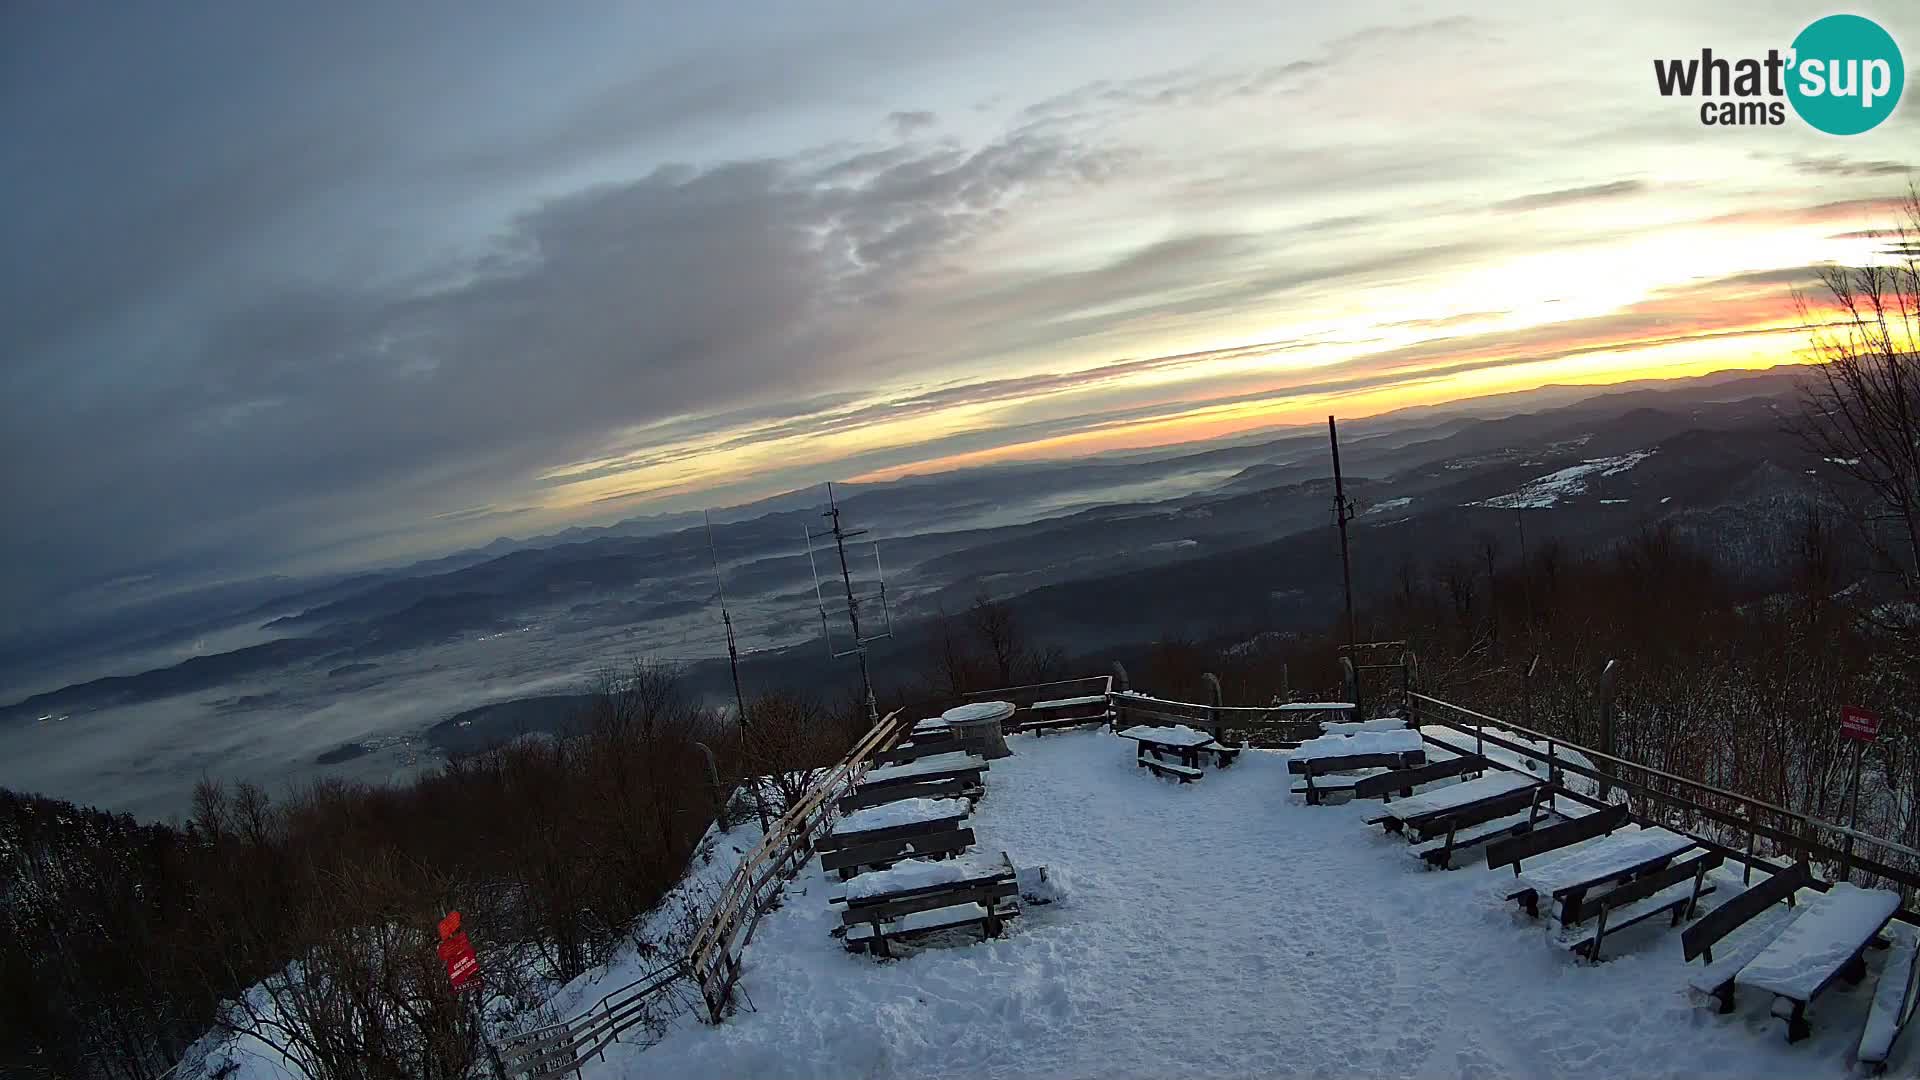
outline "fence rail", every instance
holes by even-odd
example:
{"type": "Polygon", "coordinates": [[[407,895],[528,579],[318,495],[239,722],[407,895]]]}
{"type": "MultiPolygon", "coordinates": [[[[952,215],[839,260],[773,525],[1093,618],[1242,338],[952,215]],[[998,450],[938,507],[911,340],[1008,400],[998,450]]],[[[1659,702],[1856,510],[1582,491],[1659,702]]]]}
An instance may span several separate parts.
{"type": "Polygon", "coordinates": [[[837,816],[837,798],[856,783],[874,754],[891,746],[906,729],[897,710],[872,727],[837,764],[821,773],[800,798],[771,826],[759,845],[743,859],[723,887],[706,920],[697,929],[687,954],[613,991],[573,1017],[524,1032],[508,1040],[500,1056],[509,1073],[535,1080],[550,1080],[579,1070],[588,1058],[598,1056],[625,1031],[650,1019],[653,1003],[685,978],[697,983],[708,1018],[716,1023],[724,1014],[739,976],[739,957],[761,918],[777,901],[780,886],[800,869],[811,854],[814,837],[837,816]]]}
{"type": "Polygon", "coordinates": [[[1309,714],[1304,720],[1275,706],[1261,707],[1211,705],[1176,701],[1123,690],[1110,695],[1116,727],[1129,726],[1137,722],[1187,724],[1201,727],[1219,734],[1238,732],[1258,744],[1288,746],[1320,735],[1320,722],[1309,714]]]}
{"type": "Polygon", "coordinates": [[[1842,881],[1859,872],[1872,884],[1894,887],[1903,901],[1897,918],[1920,925],[1915,899],[1920,895],[1920,850],[1767,802],[1512,723],[1418,692],[1406,695],[1416,721],[1473,735],[1478,743],[1538,757],[1539,748],[1522,746],[1487,728],[1545,743],[1551,769],[1594,779],[1604,800],[1617,787],[1641,817],[1688,834],[1751,869],[1757,865],[1770,870],[1769,857],[1787,856],[1819,866],[1842,881]],[[1581,754],[1589,765],[1555,753],[1555,749],[1581,754]],[[1874,856],[1856,851],[1856,846],[1873,850],[1874,856]]]}

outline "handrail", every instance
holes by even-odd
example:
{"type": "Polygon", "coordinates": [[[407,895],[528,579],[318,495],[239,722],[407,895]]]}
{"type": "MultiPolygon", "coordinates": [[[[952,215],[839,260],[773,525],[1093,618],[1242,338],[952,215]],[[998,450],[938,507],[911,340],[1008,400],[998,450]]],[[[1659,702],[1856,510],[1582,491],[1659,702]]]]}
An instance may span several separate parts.
{"type": "Polygon", "coordinates": [[[1113,677],[1109,675],[1095,675],[1036,683],[994,688],[963,693],[962,697],[971,698],[1012,693],[1016,691],[1041,689],[1049,687],[1089,682],[1104,681],[1110,685],[1113,677]]]}
{"type": "MultiPolygon", "coordinates": [[[[1731,799],[1782,817],[1796,820],[1920,859],[1920,850],[1803,813],[1787,809],[1759,798],[1745,795],[1575,743],[1507,721],[1503,721],[1449,702],[1416,692],[1410,692],[1409,698],[1452,710],[1512,732],[1578,751],[1590,759],[1599,759],[1645,773],[1722,798],[1731,799]]],[[[1587,770],[1575,768],[1576,772],[1587,775],[1587,770]]]]}
{"type": "Polygon", "coordinates": [[[730,969],[716,995],[706,979],[718,948],[731,969],[727,948],[750,901],[753,912],[747,933],[749,939],[763,907],[757,895],[769,884],[798,870],[792,856],[809,848],[813,831],[834,814],[833,798],[843,785],[857,781],[869,757],[902,730],[898,709],[870,728],[839,763],[822,773],[774,824],[730,875],[706,920],[697,929],[686,954],[610,992],[572,1017],[521,1032],[509,1039],[503,1057],[512,1061],[516,1072],[523,1071],[545,1078],[576,1070],[591,1055],[600,1054],[642,1015],[646,1002],[686,976],[698,980],[710,1011],[716,1021],[730,991],[734,974],[730,969]],[[536,1072],[523,1064],[528,1058],[567,1054],[566,1061],[553,1060],[536,1072]]]}

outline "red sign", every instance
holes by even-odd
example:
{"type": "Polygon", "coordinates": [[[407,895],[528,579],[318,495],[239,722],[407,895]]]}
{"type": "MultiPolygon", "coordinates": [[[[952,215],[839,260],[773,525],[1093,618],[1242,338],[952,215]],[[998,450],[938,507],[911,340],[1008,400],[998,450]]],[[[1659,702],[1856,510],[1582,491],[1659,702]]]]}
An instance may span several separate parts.
{"type": "Polygon", "coordinates": [[[460,931],[461,919],[460,912],[454,911],[439,923],[438,928],[441,940],[436,951],[446,965],[451,986],[456,991],[463,989],[469,982],[478,976],[477,957],[465,933],[460,931]]]}
{"type": "Polygon", "coordinates": [[[1844,737],[1864,741],[1876,740],[1881,720],[1876,714],[1855,706],[1844,706],[1841,712],[1841,733],[1844,737]]]}

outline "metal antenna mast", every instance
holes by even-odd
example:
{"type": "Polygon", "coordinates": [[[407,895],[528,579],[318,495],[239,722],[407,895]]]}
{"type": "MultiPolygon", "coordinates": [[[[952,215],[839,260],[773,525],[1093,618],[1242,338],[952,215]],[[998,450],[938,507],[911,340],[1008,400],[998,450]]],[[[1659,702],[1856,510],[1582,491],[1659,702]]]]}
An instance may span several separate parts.
{"type": "MultiPolygon", "coordinates": [[[[811,530],[804,529],[810,566],[814,576],[817,602],[830,654],[835,660],[853,654],[858,658],[870,721],[878,722],[877,700],[871,680],[866,648],[868,642],[892,637],[891,615],[886,602],[884,577],[880,578],[878,599],[886,625],[884,632],[863,637],[860,620],[860,600],[855,591],[846,551],[846,541],[865,535],[869,531],[864,529],[848,530],[843,527],[840,512],[830,482],[827,486],[829,509],[821,515],[829,520],[830,527],[826,534],[833,537],[839,563],[847,605],[847,616],[852,634],[852,645],[844,650],[835,650],[820,578],[814,559],[811,530]]],[[[874,545],[876,575],[881,572],[877,540],[874,545]]]]}
{"type": "Polygon", "coordinates": [[[1330,415],[1328,419],[1335,489],[1334,504],[1334,516],[1339,530],[1345,600],[1345,612],[1348,646],[1352,647],[1358,642],[1354,613],[1348,532],[1347,524],[1355,515],[1354,505],[1345,498],[1334,415],[1330,415]]]}
{"type": "MultiPolygon", "coordinates": [[[[724,596],[724,588],[711,526],[710,513],[702,511],[716,584],[716,593],[720,607],[725,633],[743,750],[749,749],[749,722],[740,677],[736,636],[724,596]]],[[[756,766],[750,751],[744,755],[751,774],[747,779],[752,791],[756,811],[763,836],[768,834],[769,822],[756,766]]]]}

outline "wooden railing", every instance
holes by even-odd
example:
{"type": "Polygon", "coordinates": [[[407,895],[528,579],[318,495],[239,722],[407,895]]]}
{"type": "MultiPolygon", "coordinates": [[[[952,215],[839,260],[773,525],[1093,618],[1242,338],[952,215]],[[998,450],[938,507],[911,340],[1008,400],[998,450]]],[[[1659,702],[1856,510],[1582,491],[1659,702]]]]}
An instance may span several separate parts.
{"type": "Polygon", "coordinates": [[[1016,711],[1002,726],[1007,733],[1086,723],[1103,723],[1111,719],[1109,702],[1114,678],[1110,674],[969,692],[962,697],[966,701],[1005,701],[1014,704],[1016,711]]]}
{"type": "Polygon", "coordinates": [[[724,1017],[740,973],[739,958],[762,916],[777,904],[781,886],[799,871],[811,854],[814,838],[836,819],[838,798],[854,786],[875,754],[890,748],[908,727],[896,710],[870,729],[838,764],[822,772],[791,807],[770,826],[761,843],[745,857],[722,888],[713,907],[696,931],[687,954],[613,991],[577,1015],[517,1035],[506,1042],[500,1057],[509,1074],[536,1080],[550,1080],[578,1070],[591,1057],[600,1056],[624,1032],[657,1016],[653,1005],[683,979],[691,979],[699,989],[707,1019],[716,1023],[724,1017]]]}
{"type": "Polygon", "coordinates": [[[775,822],[761,844],[745,857],[722,890],[708,918],[695,934],[688,957],[689,974],[697,982],[710,1022],[723,1019],[739,976],[740,951],[748,944],[760,918],[776,903],[781,885],[797,873],[811,855],[815,837],[836,819],[838,798],[854,788],[875,754],[892,747],[909,726],[898,710],[878,722],[839,763],[818,777],[804,795],[775,822]]]}
{"type": "Polygon", "coordinates": [[[1545,744],[1551,769],[1594,779],[1604,800],[1614,788],[1622,792],[1637,817],[1684,833],[1746,866],[1749,877],[1755,865],[1771,870],[1776,864],[1766,860],[1784,856],[1820,867],[1830,880],[1815,882],[1818,888],[1862,874],[1863,883],[1898,890],[1902,899],[1901,920],[1920,924],[1915,898],[1920,896],[1920,850],[1598,750],[1416,692],[1406,694],[1416,723],[1444,727],[1475,737],[1476,746],[1490,746],[1537,757],[1541,749],[1519,745],[1500,731],[1545,744]],[[1569,750],[1577,752],[1579,760],[1563,753],[1569,750]]]}
{"type": "Polygon", "coordinates": [[[1307,714],[1290,713],[1274,707],[1219,706],[1175,701],[1122,690],[1110,695],[1116,729],[1139,724],[1183,724],[1208,730],[1235,740],[1244,738],[1257,745],[1288,747],[1321,734],[1320,721],[1307,714]]]}

